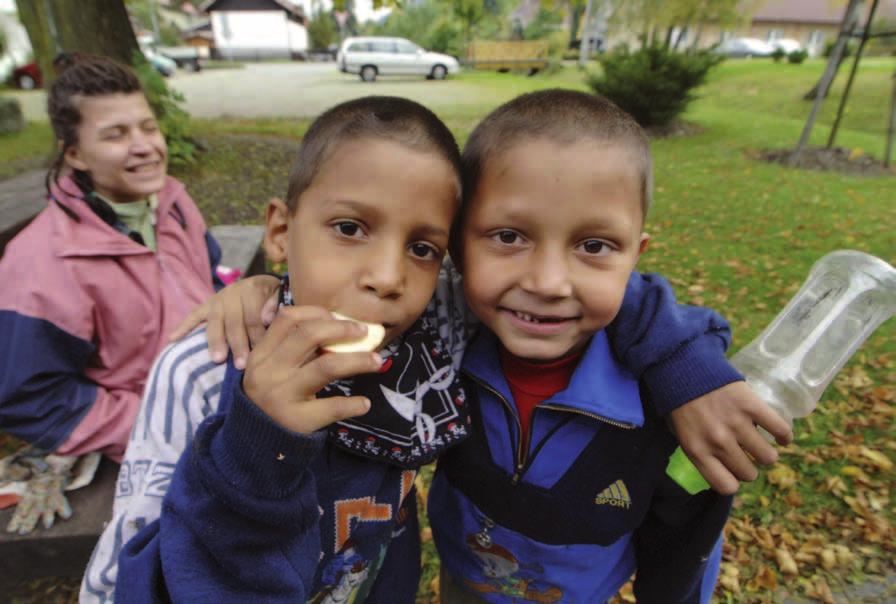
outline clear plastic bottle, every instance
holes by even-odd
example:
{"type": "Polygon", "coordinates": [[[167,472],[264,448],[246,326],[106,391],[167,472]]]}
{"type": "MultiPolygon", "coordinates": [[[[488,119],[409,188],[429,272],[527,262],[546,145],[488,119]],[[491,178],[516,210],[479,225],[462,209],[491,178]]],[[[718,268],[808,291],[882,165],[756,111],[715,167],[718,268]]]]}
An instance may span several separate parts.
{"type": "MultiPolygon", "coordinates": [[[[792,426],[794,419],[804,417],[813,411],[826,388],[846,362],[876,328],[896,312],[896,269],[885,261],[865,253],[849,250],[840,250],[826,255],[813,266],[805,283],[784,309],[760,335],[732,357],[731,362],[744,376],[756,393],[792,426]]],[[[668,473],[692,493],[709,487],[680,449],[670,459],[668,473]]]]}

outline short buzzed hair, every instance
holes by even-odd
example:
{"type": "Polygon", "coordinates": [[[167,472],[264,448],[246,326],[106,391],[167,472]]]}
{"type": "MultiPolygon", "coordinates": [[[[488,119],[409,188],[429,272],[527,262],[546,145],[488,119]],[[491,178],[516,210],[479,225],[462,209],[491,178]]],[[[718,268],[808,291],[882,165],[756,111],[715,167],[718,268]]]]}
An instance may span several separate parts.
{"type": "Polygon", "coordinates": [[[523,139],[545,138],[558,143],[573,143],[586,138],[602,142],[621,144],[631,150],[640,183],[641,209],[645,219],[652,200],[652,162],[648,139],[644,131],[631,116],[609,100],[599,95],[561,89],[550,89],[521,95],[492,111],[473,131],[462,153],[464,205],[473,198],[488,161],[523,139]]]}
{"type": "Polygon", "coordinates": [[[335,149],[342,143],[365,138],[393,141],[414,150],[426,152],[434,152],[447,161],[457,176],[459,197],[461,192],[460,154],[456,141],[448,128],[433,112],[418,103],[401,97],[379,96],[368,96],[339,104],[320,115],[312,124],[303,138],[298,154],[290,173],[286,202],[289,212],[295,211],[300,197],[311,184],[314,178],[335,149]]]}

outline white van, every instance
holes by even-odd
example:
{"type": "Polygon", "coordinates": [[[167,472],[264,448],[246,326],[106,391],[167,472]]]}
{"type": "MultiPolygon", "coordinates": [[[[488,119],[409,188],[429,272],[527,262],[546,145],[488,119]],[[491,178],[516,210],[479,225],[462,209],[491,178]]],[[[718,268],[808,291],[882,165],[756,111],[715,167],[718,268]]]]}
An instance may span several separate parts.
{"type": "Polygon", "coordinates": [[[381,37],[349,37],[344,40],[337,55],[337,63],[341,72],[359,75],[364,82],[372,82],[380,75],[421,75],[431,79],[442,80],[449,74],[456,74],[459,70],[459,64],[456,59],[448,55],[426,51],[412,42],[403,38],[381,37]]]}

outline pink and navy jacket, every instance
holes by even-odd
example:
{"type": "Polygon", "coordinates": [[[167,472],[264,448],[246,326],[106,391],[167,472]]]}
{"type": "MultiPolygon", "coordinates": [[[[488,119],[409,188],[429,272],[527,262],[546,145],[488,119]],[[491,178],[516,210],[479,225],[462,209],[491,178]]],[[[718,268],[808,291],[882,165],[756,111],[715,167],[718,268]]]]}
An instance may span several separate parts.
{"type": "Polygon", "coordinates": [[[42,449],[68,455],[99,451],[120,462],[151,364],[166,343],[167,336],[189,311],[213,294],[213,269],[220,257],[220,249],[209,233],[198,209],[181,182],[169,177],[158,197],[155,252],[129,238],[92,211],[73,182],[66,178],[53,187],[48,206],[8,245],[0,262],[0,428],[42,449]]]}

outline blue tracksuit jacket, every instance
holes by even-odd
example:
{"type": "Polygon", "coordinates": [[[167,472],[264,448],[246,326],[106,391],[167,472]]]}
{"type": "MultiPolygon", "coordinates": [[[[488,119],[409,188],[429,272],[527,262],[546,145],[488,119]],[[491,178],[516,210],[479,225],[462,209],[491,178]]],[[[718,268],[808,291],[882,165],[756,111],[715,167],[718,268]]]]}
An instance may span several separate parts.
{"type": "MultiPolygon", "coordinates": [[[[566,389],[538,404],[532,416],[529,443],[520,443],[518,414],[501,368],[495,336],[485,329],[469,347],[462,367],[473,417],[471,436],[441,457],[430,493],[428,513],[443,566],[458,583],[487,602],[557,602],[591,604],[607,601],[637,569],[635,592],[639,603],[670,604],[708,602],[718,570],[722,532],[732,499],[708,490],[691,497],[664,472],[677,443],[665,424],[641,398],[638,382],[612,357],[605,332],[596,333],[566,389]]],[[[721,350],[727,345],[727,334],[720,331],[717,344],[721,350]]]]}
{"type": "MultiPolygon", "coordinates": [[[[199,364],[177,363],[161,372],[158,383],[191,391],[182,395],[183,405],[200,407],[204,418],[194,436],[188,426],[187,447],[158,497],[164,496],[157,520],[145,510],[133,519],[143,528],[120,549],[114,599],[123,602],[301,602],[412,603],[419,579],[419,548],[412,472],[355,456],[327,444],[323,433],[302,436],[279,427],[249,400],[240,387],[242,374],[229,366],[221,384],[205,386],[221,393],[217,408],[196,391],[192,372],[204,368],[205,359],[199,364]]],[[[677,308],[667,283],[655,277],[634,274],[612,333],[614,354],[655,390],[666,392],[666,410],[740,378],[723,357],[728,327],[714,312],[677,308]],[[683,372],[696,367],[698,372],[686,376],[683,372]]],[[[204,353],[204,343],[184,343],[183,355],[204,353]]],[[[161,405],[149,395],[143,406],[161,405]]],[[[154,479],[145,487],[135,486],[141,492],[156,485],[154,479]]]]}

